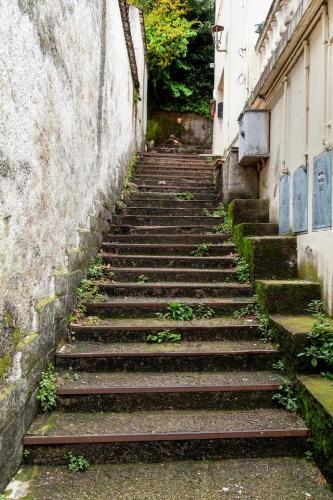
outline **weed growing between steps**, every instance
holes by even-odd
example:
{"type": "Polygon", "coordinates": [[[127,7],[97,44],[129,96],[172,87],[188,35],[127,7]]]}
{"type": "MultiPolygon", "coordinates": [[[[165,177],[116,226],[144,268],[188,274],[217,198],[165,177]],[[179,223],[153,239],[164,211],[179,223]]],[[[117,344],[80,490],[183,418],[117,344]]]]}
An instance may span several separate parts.
{"type": "Polygon", "coordinates": [[[236,277],[239,282],[248,282],[250,279],[250,267],[249,265],[244,258],[241,257],[236,259],[236,277]]]}
{"type": "Polygon", "coordinates": [[[143,274],[142,274],[138,276],[136,282],[139,284],[143,284],[149,281],[149,280],[148,276],[147,276],[143,274]]]}
{"type": "Polygon", "coordinates": [[[90,465],[88,461],[83,455],[77,456],[72,453],[73,452],[69,452],[65,454],[65,458],[67,462],[69,472],[83,472],[87,470],[89,466],[90,465]]]}
{"type": "Polygon", "coordinates": [[[197,245],[196,249],[191,252],[192,257],[193,256],[200,257],[205,257],[209,255],[210,253],[211,247],[214,245],[211,243],[205,243],[197,245]]]}
{"type": "Polygon", "coordinates": [[[192,201],[194,197],[193,193],[189,192],[190,191],[187,191],[183,192],[177,193],[176,192],[175,197],[178,201],[192,201]]]}
{"type": "Polygon", "coordinates": [[[209,217],[216,217],[225,218],[227,217],[227,213],[226,211],[223,203],[220,203],[217,209],[212,211],[205,208],[203,210],[203,215],[209,217]]]}
{"type": "Polygon", "coordinates": [[[181,335],[179,332],[175,331],[168,330],[164,330],[155,334],[151,334],[146,337],[147,342],[150,343],[179,343],[181,340],[181,335]]]}
{"type": "Polygon", "coordinates": [[[135,170],[136,164],[140,157],[139,155],[134,155],[131,159],[129,163],[126,177],[124,183],[123,190],[121,195],[121,199],[129,197],[138,191],[138,188],[136,184],[132,182],[133,175],[135,170]]]}
{"type": "Polygon", "coordinates": [[[272,399],[289,411],[294,413],[298,411],[298,407],[296,393],[296,382],[288,375],[286,366],[283,360],[281,360],[274,364],[273,363],[273,368],[281,373],[281,382],[279,388],[279,392],[273,395],[272,399]]]}
{"type": "MultiPolygon", "coordinates": [[[[95,301],[104,302],[108,300],[108,296],[105,294],[100,292],[97,282],[102,282],[113,277],[114,273],[111,271],[111,267],[103,261],[102,257],[98,256],[97,258],[92,260],[87,271],[87,278],[82,280],[76,291],[77,302],[74,311],[69,315],[68,322],[69,324],[80,321],[86,320],[85,317],[87,310],[87,304],[95,301]]],[[[89,320],[93,325],[96,317],[92,316],[89,320]]]]}
{"type": "Polygon", "coordinates": [[[258,330],[260,335],[260,339],[264,342],[272,342],[274,334],[270,324],[270,319],[266,312],[261,311],[259,306],[258,299],[257,295],[254,295],[254,303],[250,304],[245,307],[240,308],[233,313],[233,317],[236,319],[245,319],[258,320],[259,324],[258,330]]]}
{"type": "Polygon", "coordinates": [[[56,408],[58,404],[56,378],[54,368],[52,364],[49,364],[46,371],[42,373],[42,377],[38,387],[38,391],[37,398],[42,411],[47,412],[52,410],[56,408]]]}
{"type": "Polygon", "coordinates": [[[164,313],[159,312],[154,315],[161,320],[187,321],[194,319],[209,319],[215,316],[215,311],[211,308],[203,305],[197,307],[195,311],[190,305],[186,305],[175,302],[171,302],[168,307],[168,312],[164,313]]]}
{"type": "Polygon", "coordinates": [[[321,374],[330,379],[333,379],[333,326],[328,322],[324,312],[323,301],[315,300],[310,302],[307,310],[313,315],[314,321],[311,330],[308,336],[309,346],[301,353],[297,356],[305,356],[310,359],[310,363],[313,368],[323,367],[326,371],[321,374]]]}
{"type": "Polygon", "coordinates": [[[223,234],[232,233],[233,231],[233,221],[231,217],[230,217],[223,204],[221,203],[218,208],[217,211],[211,212],[210,216],[223,218],[223,222],[220,224],[212,228],[213,233],[219,233],[223,234]]]}
{"type": "Polygon", "coordinates": [[[22,458],[23,462],[26,462],[29,458],[31,456],[31,452],[27,449],[23,449],[22,452],[22,458]]]}
{"type": "Polygon", "coordinates": [[[115,212],[117,215],[121,214],[123,210],[127,207],[127,204],[121,199],[120,199],[116,201],[115,208],[115,212]]]}

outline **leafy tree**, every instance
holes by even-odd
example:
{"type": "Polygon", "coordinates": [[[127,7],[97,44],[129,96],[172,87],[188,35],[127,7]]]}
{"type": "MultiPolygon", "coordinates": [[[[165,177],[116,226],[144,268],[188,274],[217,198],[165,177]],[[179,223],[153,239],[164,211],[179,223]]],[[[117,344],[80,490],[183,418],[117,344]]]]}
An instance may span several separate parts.
{"type": "Polygon", "coordinates": [[[198,112],[208,117],[213,74],[208,64],[213,60],[213,49],[209,27],[213,20],[213,7],[212,0],[130,0],[143,9],[145,13],[145,22],[150,73],[150,86],[149,90],[150,102],[150,108],[171,111],[191,111],[198,112]]]}

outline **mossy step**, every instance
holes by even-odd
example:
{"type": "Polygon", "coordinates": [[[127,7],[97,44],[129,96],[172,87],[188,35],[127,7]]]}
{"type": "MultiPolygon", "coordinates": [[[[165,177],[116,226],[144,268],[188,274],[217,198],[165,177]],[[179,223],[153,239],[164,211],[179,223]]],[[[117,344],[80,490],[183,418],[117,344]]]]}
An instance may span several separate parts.
{"type": "Polygon", "coordinates": [[[333,484],[333,383],[320,375],[298,375],[298,385],[297,398],[300,412],[311,431],[315,459],[320,466],[328,480],[333,484]]]}
{"type": "Polygon", "coordinates": [[[228,213],[233,222],[234,225],[236,225],[247,222],[252,223],[269,223],[269,204],[268,200],[250,199],[234,199],[228,206],[228,213]]]}
{"type": "Polygon", "coordinates": [[[133,371],[148,372],[193,371],[206,371],[261,370],[270,369],[272,365],[278,356],[278,352],[273,345],[257,341],[211,341],[189,342],[183,341],[177,344],[123,343],[108,343],[77,341],[71,344],[65,344],[57,351],[56,362],[58,369],[86,371],[133,371]]]}
{"type": "Polygon", "coordinates": [[[253,279],[289,279],[296,278],[297,274],[297,239],[293,237],[283,236],[257,236],[255,237],[246,237],[239,242],[236,238],[237,248],[240,254],[249,263],[251,275],[253,279]]]}
{"type": "MultiPolygon", "coordinates": [[[[134,243],[147,244],[182,244],[185,240],[185,235],[181,233],[165,234],[167,233],[162,234],[161,231],[150,234],[108,234],[104,237],[106,242],[129,243],[136,244],[134,243]]],[[[230,234],[216,234],[194,233],[186,233],[186,242],[190,244],[196,245],[204,243],[214,243],[218,244],[230,241],[230,234]]]]}
{"type": "Polygon", "coordinates": [[[302,280],[258,280],[256,283],[256,290],[261,308],[272,314],[281,314],[292,315],[303,314],[307,309],[309,303],[313,300],[320,300],[321,294],[320,284],[314,282],[302,280]]]}
{"type": "MultiPolygon", "coordinates": [[[[153,315],[157,313],[167,313],[170,303],[174,302],[172,297],[126,297],[122,298],[115,298],[110,301],[100,302],[91,302],[86,304],[88,314],[97,314],[101,312],[111,317],[118,316],[126,316],[130,317],[134,315],[153,315]]],[[[190,306],[195,309],[201,307],[208,307],[214,310],[215,313],[220,315],[225,314],[230,314],[240,308],[245,307],[254,302],[252,298],[248,297],[209,297],[205,298],[185,297],[177,297],[177,303],[184,306],[190,306]]]]}
{"type": "Polygon", "coordinates": [[[280,377],[276,373],[267,371],[257,372],[227,372],[217,373],[200,372],[138,373],[134,372],[120,373],[97,373],[81,372],[74,377],[73,372],[61,372],[57,374],[57,393],[61,407],[64,411],[132,411],[172,409],[176,410],[185,409],[221,409],[264,408],[273,406],[272,394],[278,390],[280,385],[280,377]]]}
{"type": "Polygon", "coordinates": [[[113,278],[114,282],[133,281],[138,281],[139,276],[143,275],[147,277],[149,282],[162,282],[160,281],[171,282],[179,281],[188,282],[210,282],[214,283],[223,282],[236,282],[236,271],[233,269],[208,269],[172,268],[172,273],[170,268],[138,268],[126,268],[114,268],[113,272],[114,274],[113,278]]]}
{"type": "Polygon", "coordinates": [[[197,500],[222,498],[226,496],[233,500],[241,496],[245,499],[273,499],[277,500],[294,499],[304,499],[306,492],[309,499],[322,500],[332,500],[332,493],[318,469],[311,462],[303,458],[287,457],[277,458],[247,458],[209,461],[204,460],[152,463],[91,465],[84,474],[73,474],[64,466],[23,466],[6,489],[4,498],[9,498],[12,493],[20,490],[26,492],[26,497],[34,500],[84,498],[106,500],[142,499],[147,500],[167,499],[180,500],[197,500]]]}
{"type": "Polygon", "coordinates": [[[90,462],[102,463],[107,462],[154,461],[166,459],[170,460],[179,458],[190,459],[255,456],[303,454],[308,434],[308,429],[297,415],[280,410],[267,409],[244,411],[181,410],[173,411],[144,411],[121,413],[71,413],[55,412],[50,415],[39,416],[34,422],[24,440],[24,444],[31,453],[28,459],[30,463],[51,463],[55,465],[66,463],[64,456],[67,450],[79,455],[83,453],[90,462]]]}
{"type": "Polygon", "coordinates": [[[122,267],[134,267],[169,268],[171,273],[173,268],[183,268],[220,269],[218,268],[229,269],[234,268],[236,264],[234,256],[210,256],[204,257],[169,255],[140,255],[131,254],[127,255],[123,254],[122,255],[107,253],[100,254],[104,262],[112,264],[112,270],[122,267]]]}
{"type": "Polygon", "coordinates": [[[252,295],[253,291],[251,286],[247,284],[237,283],[225,283],[171,282],[140,283],[132,282],[118,283],[96,282],[96,286],[109,296],[130,296],[163,297],[174,298],[183,296],[200,298],[213,297],[248,297],[252,295]]]}
{"type": "MultiPolygon", "coordinates": [[[[103,251],[121,255],[128,254],[133,255],[137,254],[150,255],[182,255],[191,256],[192,252],[196,251],[198,245],[170,243],[169,244],[147,243],[116,243],[104,242],[102,246],[103,251]]],[[[208,256],[219,256],[228,255],[235,252],[235,245],[232,243],[223,243],[219,244],[210,244],[208,250],[208,256]]]]}
{"type": "Polygon", "coordinates": [[[215,318],[208,320],[194,320],[185,322],[168,320],[158,320],[154,318],[112,319],[99,319],[97,323],[93,321],[89,325],[89,319],[81,324],[72,324],[71,329],[77,339],[82,340],[105,342],[146,342],[146,338],[148,334],[160,332],[164,330],[175,331],[181,333],[182,341],[193,341],[204,340],[208,341],[219,340],[253,340],[259,336],[258,331],[258,323],[253,320],[239,320],[227,318],[215,318]]]}
{"type": "MultiPolygon", "coordinates": [[[[180,190],[176,193],[170,192],[153,191],[149,192],[140,192],[138,191],[132,194],[128,199],[128,201],[144,200],[157,201],[164,201],[169,202],[171,201],[176,203],[178,201],[175,196],[178,193],[184,192],[184,190],[180,190]]],[[[198,193],[193,193],[193,200],[189,200],[189,202],[192,201],[196,202],[197,201],[209,203],[212,202],[216,202],[217,194],[212,192],[206,193],[202,196],[200,192],[198,193]]]]}
{"type": "Polygon", "coordinates": [[[121,226],[125,225],[144,226],[183,226],[187,227],[196,226],[217,226],[223,222],[223,218],[218,217],[196,216],[177,215],[173,216],[145,215],[137,214],[139,215],[120,215],[115,217],[115,223],[121,226]]]}

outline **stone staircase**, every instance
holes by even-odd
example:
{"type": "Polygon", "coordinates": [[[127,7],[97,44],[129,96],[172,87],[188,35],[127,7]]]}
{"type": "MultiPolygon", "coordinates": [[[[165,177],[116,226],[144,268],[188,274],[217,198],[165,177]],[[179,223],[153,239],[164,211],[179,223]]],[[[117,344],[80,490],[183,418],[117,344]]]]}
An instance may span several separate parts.
{"type": "Polygon", "coordinates": [[[31,461],[36,464],[63,464],[66,451],[84,454],[90,461],[118,463],[126,462],[259,456],[296,455],[304,452],[308,430],[299,417],[274,406],[272,396],[279,386],[279,377],[271,368],[280,355],[274,346],[260,341],[255,321],[233,319],[232,312],[253,302],[251,285],[237,282],[235,275],[235,248],[228,234],[212,233],[213,227],[222,222],[219,218],[204,215],[203,208],[214,209],[213,168],[209,162],[194,156],[146,155],[138,163],[133,180],[139,189],[127,202],[127,206],[122,215],[117,215],[100,253],[115,273],[111,281],[105,280],[98,286],[108,297],[107,301],[87,304],[88,315],[101,317],[98,324],[72,324],[75,341],[61,346],[56,355],[58,382],[59,409],[51,414],[37,416],[23,443],[31,453],[31,461]],[[202,307],[215,309],[214,317],[183,322],[156,318],[155,313],[166,313],[172,301],[190,306],[195,310],[202,307]],[[149,344],[145,336],[165,330],[176,331],[182,335],[181,343],[149,344]],[[203,242],[213,243],[208,257],[197,257],[190,254],[203,242]],[[193,200],[177,201],[175,193],[193,192],[193,200]],[[145,275],[146,282],[138,283],[139,275],[145,275]]]}

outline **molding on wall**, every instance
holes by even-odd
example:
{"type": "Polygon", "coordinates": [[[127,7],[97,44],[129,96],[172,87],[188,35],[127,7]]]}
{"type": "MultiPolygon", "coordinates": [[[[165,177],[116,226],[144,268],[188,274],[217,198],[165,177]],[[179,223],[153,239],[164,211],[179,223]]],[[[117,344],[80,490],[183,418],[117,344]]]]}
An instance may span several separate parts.
{"type": "Polygon", "coordinates": [[[139,81],[137,65],[135,53],[131,31],[129,17],[129,13],[128,11],[129,7],[126,0],[118,0],[121,16],[124,31],[124,35],[126,43],[127,49],[130,65],[133,83],[135,89],[140,89],[140,81],[139,81]]]}

